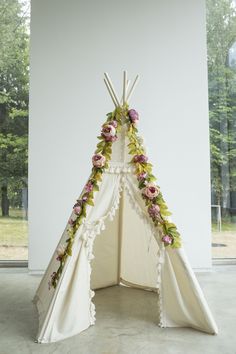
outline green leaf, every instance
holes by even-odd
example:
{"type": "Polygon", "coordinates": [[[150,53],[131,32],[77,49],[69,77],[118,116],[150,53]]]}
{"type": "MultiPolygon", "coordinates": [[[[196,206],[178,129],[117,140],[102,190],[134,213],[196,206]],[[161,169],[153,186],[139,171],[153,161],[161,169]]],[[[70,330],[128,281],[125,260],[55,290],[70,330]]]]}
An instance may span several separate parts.
{"type": "Polygon", "coordinates": [[[99,147],[95,150],[95,152],[96,154],[101,153],[103,151],[103,147],[101,146],[99,147]]]}
{"type": "Polygon", "coordinates": [[[180,237],[180,233],[176,230],[178,229],[172,230],[174,229],[170,230],[169,228],[169,233],[175,238],[176,238],[180,237]]]}
{"type": "Polygon", "coordinates": [[[158,179],[154,176],[155,175],[149,174],[147,178],[148,181],[153,182],[157,180],[158,179]]]}
{"type": "Polygon", "coordinates": [[[87,214],[86,213],[86,209],[85,206],[82,210],[81,216],[82,214],[85,218],[87,214]]]}
{"type": "Polygon", "coordinates": [[[70,256],[72,256],[72,249],[71,248],[67,248],[66,253],[70,256]]]}
{"type": "Polygon", "coordinates": [[[131,148],[135,148],[136,150],[136,146],[135,143],[132,142],[127,145],[127,146],[131,148]]]}
{"type": "Polygon", "coordinates": [[[103,147],[102,148],[105,146],[105,141],[102,141],[97,144],[97,148],[103,147]]]}
{"type": "Polygon", "coordinates": [[[164,216],[171,216],[172,214],[169,210],[165,209],[163,209],[165,210],[161,209],[161,215],[164,216]]]}
{"type": "Polygon", "coordinates": [[[173,244],[170,246],[173,248],[180,248],[181,246],[181,240],[178,238],[174,238],[173,244]]]}
{"type": "Polygon", "coordinates": [[[96,184],[93,185],[93,190],[95,191],[99,191],[99,186],[96,184]]]}
{"type": "Polygon", "coordinates": [[[136,150],[137,149],[133,148],[129,150],[129,154],[133,154],[132,155],[136,154],[136,150]]]}
{"type": "Polygon", "coordinates": [[[98,181],[102,181],[102,174],[99,172],[97,172],[94,176],[95,180],[98,181]]]}
{"type": "Polygon", "coordinates": [[[88,199],[86,202],[86,204],[93,206],[94,206],[94,203],[92,199],[88,199]]]}

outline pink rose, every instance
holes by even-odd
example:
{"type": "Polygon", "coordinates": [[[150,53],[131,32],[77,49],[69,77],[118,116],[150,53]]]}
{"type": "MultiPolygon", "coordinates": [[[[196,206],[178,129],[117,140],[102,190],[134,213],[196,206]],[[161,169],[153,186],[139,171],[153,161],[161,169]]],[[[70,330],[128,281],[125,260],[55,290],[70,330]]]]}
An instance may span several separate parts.
{"type": "Polygon", "coordinates": [[[74,221],[71,217],[68,221],[68,224],[71,226],[73,226],[75,222],[75,219],[74,221]]]}
{"type": "Polygon", "coordinates": [[[159,216],[160,212],[160,207],[158,205],[154,204],[153,204],[148,208],[148,212],[150,216],[150,217],[155,218],[158,216],[159,216]]]}
{"type": "Polygon", "coordinates": [[[115,128],[117,128],[118,124],[117,125],[117,121],[113,120],[109,122],[109,125],[111,125],[115,128]]]}
{"type": "Polygon", "coordinates": [[[140,155],[135,155],[133,159],[134,162],[142,163],[146,163],[148,161],[148,157],[142,154],[140,155]]]}
{"type": "Polygon", "coordinates": [[[102,128],[102,135],[104,138],[108,138],[112,137],[116,135],[116,130],[114,126],[110,124],[106,124],[108,125],[104,125],[102,128]]]}
{"type": "Polygon", "coordinates": [[[145,179],[147,177],[147,173],[145,172],[143,172],[137,175],[137,179],[140,181],[145,179]]]}
{"type": "Polygon", "coordinates": [[[165,235],[162,237],[162,241],[166,244],[164,245],[168,245],[172,244],[173,240],[173,238],[169,235],[165,235]]]}
{"type": "Polygon", "coordinates": [[[102,168],[105,164],[106,160],[105,156],[104,156],[101,154],[95,154],[92,158],[92,162],[94,166],[95,167],[102,168]]]}
{"type": "Polygon", "coordinates": [[[152,199],[156,197],[159,193],[160,192],[159,189],[154,183],[150,182],[151,183],[147,183],[142,192],[144,196],[148,198],[148,199],[152,199]]]}
{"type": "Polygon", "coordinates": [[[73,210],[76,215],[79,215],[81,212],[81,207],[78,203],[74,205],[73,210]]]}
{"type": "Polygon", "coordinates": [[[88,196],[86,195],[85,194],[82,198],[82,202],[86,202],[88,200],[88,196]]]}
{"type": "Polygon", "coordinates": [[[84,188],[87,193],[90,193],[93,189],[93,183],[90,181],[88,181],[84,188]]]}
{"type": "Polygon", "coordinates": [[[139,120],[139,115],[137,111],[133,109],[130,109],[128,112],[129,117],[131,121],[133,124],[137,124],[139,120]]]}
{"type": "Polygon", "coordinates": [[[115,142],[118,138],[116,135],[115,136],[105,137],[105,141],[110,142],[115,142]]]}

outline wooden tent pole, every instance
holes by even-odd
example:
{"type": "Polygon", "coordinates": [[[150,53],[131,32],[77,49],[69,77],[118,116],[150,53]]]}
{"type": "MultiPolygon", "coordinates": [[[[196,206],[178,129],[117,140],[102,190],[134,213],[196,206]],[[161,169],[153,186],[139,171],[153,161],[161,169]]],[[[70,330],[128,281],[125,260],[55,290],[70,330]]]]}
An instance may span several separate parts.
{"type": "MultiPolygon", "coordinates": [[[[128,88],[130,84],[130,80],[127,80],[126,87],[126,98],[127,96],[128,88]]],[[[120,105],[122,105],[123,101],[123,94],[120,100],[120,105]]]]}
{"type": "Polygon", "coordinates": [[[127,98],[127,94],[130,83],[130,80],[127,80],[126,91],[126,96],[127,98]]]}
{"type": "Polygon", "coordinates": [[[127,77],[127,71],[124,71],[123,74],[123,105],[125,105],[126,97],[126,93],[127,77]]]}
{"type": "Polygon", "coordinates": [[[139,75],[137,75],[131,88],[128,94],[126,99],[127,101],[127,103],[130,98],[132,94],[137,83],[139,79],[139,75]]]}
{"type": "Polygon", "coordinates": [[[109,84],[109,86],[112,92],[116,102],[117,106],[121,105],[119,103],[119,102],[118,98],[116,94],[115,90],[111,81],[108,74],[106,73],[104,73],[106,79],[108,84],[109,84]]]}
{"type": "Polygon", "coordinates": [[[113,95],[112,90],[111,92],[110,87],[105,77],[104,80],[104,81],[108,91],[113,102],[116,108],[117,107],[118,107],[114,96],[113,95]]]}
{"type": "Polygon", "coordinates": [[[121,264],[122,248],[122,244],[123,226],[123,221],[124,203],[124,191],[122,190],[120,198],[119,217],[119,221],[118,240],[118,264],[117,279],[117,283],[119,286],[121,279],[121,264]]]}
{"type": "Polygon", "coordinates": [[[128,89],[130,82],[130,80],[127,80],[127,71],[124,71],[123,74],[123,90],[121,99],[119,100],[111,80],[108,74],[109,73],[104,73],[105,76],[104,81],[108,91],[115,106],[116,107],[124,106],[128,102],[130,98],[133,93],[139,79],[139,75],[137,75],[128,93],[128,89]]]}

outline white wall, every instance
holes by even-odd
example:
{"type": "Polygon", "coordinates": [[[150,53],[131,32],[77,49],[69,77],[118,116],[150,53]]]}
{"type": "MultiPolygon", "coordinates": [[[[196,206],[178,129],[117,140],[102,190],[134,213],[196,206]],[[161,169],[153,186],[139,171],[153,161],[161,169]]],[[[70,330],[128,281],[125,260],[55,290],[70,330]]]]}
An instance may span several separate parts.
{"type": "Polygon", "coordinates": [[[30,218],[29,267],[32,271],[45,269],[52,253],[62,233],[73,204],[86,180],[91,168],[90,160],[96,144],[96,137],[105,118],[105,114],[114,108],[103,84],[103,72],[108,71],[112,77],[116,86],[121,88],[122,70],[127,69],[131,78],[139,72],[141,79],[131,103],[141,114],[140,127],[148,146],[149,156],[154,165],[164,195],[173,214],[173,218],[182,233],[186,250],[193,268],[207,268],[211,266],[210,236],[210,205],[208,115],[205,22],[204,1],[186,0],[151,0],[147,1],[135,0],[103,0],[97,1],[83,0],[33,0],[32,9],[30,112],[30,151],[29,196],[30,218]]]}

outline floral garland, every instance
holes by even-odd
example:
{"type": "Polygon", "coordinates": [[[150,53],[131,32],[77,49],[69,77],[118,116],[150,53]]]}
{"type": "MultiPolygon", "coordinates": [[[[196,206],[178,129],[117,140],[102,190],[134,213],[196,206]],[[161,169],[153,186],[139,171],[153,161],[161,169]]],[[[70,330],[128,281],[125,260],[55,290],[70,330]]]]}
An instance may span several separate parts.
{"type": "Polygon", "coordinates": [[[139,120],[139,114],[134,110],[132,109],[127,111],[127,120],[128,130],[127,134],[129,139],[129,154],[133,156],[131,163],[135,168],[135,172],[138,182],[138,186],[141,191],[143,198],[148,209],[148,213],[153,222],[156,227],[161,227],[162,231],[162,237],[161,239],[165,246],[170,246],[173,248],[181,248],[181,240],[180,235],[175,224],[169,221],[168,218],[171,214],[163,197],[159,186],[155,183],[156,179],[152,172],[152,164],[148,162],[148,158],[145,153],[145,151],[140,141],[138,134],[137,124],[139,120]]]}
{"type": "Polygon", "coordinates": [[[57,260],[60,264],[56,272],[53,272],[48,283],[49,288],[54,287],[55,289],[62,273],[67,258],[72,255],[72,248],[76,233],[82,222],[86,217],[86,211],[87,205],[94,206],[94,192],[99,191],[99,184],[102,180],[102,176],[104,172],[109,166],[109,162],[111,158],[112,148],[112,143],[117,140],[117,133],[122,129],[122,117],[127,125],[127,135],[129,139],[129,153],[133,156],[130,163],[135,167],[135,172],[138,182],[138,186],[141,191],[143,198],[148,209],[148,213],[155,226],[161,226],[163,235],[161,239],[165,246],[170,246],[174,248],[181,247],[180,235],[175,225],[168,221],[167,217],[171,215],[164,200],[159,187],[155,183],[156,179],[152,172],[152,166],[149,162],[139,138],[138,134],[137,125],[139,118],[137,111],[133,109],[129,109],[128,104],[123,107],[120,107],[111,113],[108,113],[106,122],[102,125],[101,134],[97,138],[101,141],[97,144],[97,148],[92,158],[92,162],[93,166],[91,174],[79,198],[74,205],[72,215],[68,222],[68,227],[67,231],[68,237],[65,245],[60,245],[57,249],[57,260]]]}

